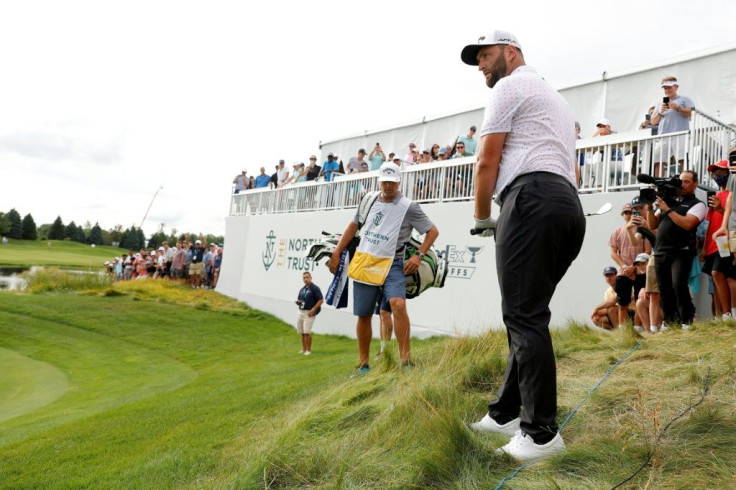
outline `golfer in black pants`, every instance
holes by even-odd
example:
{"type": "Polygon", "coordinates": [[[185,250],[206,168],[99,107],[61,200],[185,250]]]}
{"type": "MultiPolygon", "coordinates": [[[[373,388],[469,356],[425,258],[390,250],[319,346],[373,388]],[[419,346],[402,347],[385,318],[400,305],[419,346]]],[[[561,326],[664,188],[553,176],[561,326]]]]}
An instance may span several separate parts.
{"type": "Polygon", "coordinates": [[[550,456],[566,448],[554,420],[557,414],[555,359],[549,329],[550,313],[549,304],[556,287],[581,249],[585,231],[585,220],[577,193],[578,169],[575,158],[575,122],[570,108],[563,98],[531,68],[526,66],[519,42],[512,33],[495,31],[463,49],[461,57],[466,64],[478,66],[492,92],[485,113],[475,174],[475,232],[481,236],[496,236],[496,264],[502,299],[502,310],[509,343],[509,356],[503,383],[484,418],[472,426],[476,430],[506,434],[513,438],[499,450],[523,461],[532,461],[550,456]],[[501,210],[498,222],[491,217],[491,199],[494,194],[501,210]]]}

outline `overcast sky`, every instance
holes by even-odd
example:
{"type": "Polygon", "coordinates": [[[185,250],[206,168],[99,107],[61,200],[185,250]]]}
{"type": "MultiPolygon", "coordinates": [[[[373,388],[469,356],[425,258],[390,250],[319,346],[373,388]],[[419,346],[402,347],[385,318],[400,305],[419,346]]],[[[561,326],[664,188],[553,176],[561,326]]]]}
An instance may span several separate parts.
{"type": "Polygon", "coordinates": [[[601,73],[625,70],[736,41],[736,2],[714,1],[581,2],[491,1],[435,2],[429,1],[195,2],[24,1],[0,3],[0,212],[14,207],[23,215],[31,212],[39,226],[61,216],[64,222],[98,221],[102,227],[138,225],[157,189],[163,185],[143,228],[148,236],[162,223],[182,231],[224,234],[224,219],[228,212],[232,179],[243,169],[255,175],[261,165],[271,170],[278,160],[307,161],[310,154],[320,155],[319,142],[436,115],[484,106],[488,93],[481,75],[458,59],[462,47],[498,27],[515,33],[529,63],[557,88],[599,78],[601,73]]]}

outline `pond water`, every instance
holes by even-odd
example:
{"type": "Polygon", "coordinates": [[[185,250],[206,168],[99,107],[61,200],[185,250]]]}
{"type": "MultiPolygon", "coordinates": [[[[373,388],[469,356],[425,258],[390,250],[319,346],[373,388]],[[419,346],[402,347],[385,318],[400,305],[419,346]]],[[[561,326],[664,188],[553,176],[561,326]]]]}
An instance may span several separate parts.
{"type": "Polygon", "coordinates": [[[0,290],[23,290],[27,285],[26,281],[20,277],[21,273],[34,269],[34,267],[0,267],[0,290]]]}

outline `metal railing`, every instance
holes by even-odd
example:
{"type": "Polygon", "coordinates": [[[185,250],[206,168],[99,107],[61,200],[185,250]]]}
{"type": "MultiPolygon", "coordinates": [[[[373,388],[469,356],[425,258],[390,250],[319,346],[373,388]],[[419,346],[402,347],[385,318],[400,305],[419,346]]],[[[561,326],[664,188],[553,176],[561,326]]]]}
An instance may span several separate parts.
{"type": "MultiPolygon", "coordinates": [[[[714,186],[707,173],[707,167],[718,160],[727,158],[729,149],[736,146],[736,129],[694,109],[689,131],[652,136],[645,130],[580,140],[576,144],[576,156],[581,172],[580,193],[587,193],[632,190],[641,187],[635,177],[641,173],[662,177],[676,176],[684,169],[698,171],[701,183],[714,186]]],[[[378,190],[377,171],[337,176],[333,182],[313,181],[293,184],[277,189],[256,189],[241,192],[232,196],[230,215],[249,215],[286,213],[355,208],[367,192],[378,190]]],[[[456,159],[402,166],[401,192],[418,203],[436,203],[471,200],[474,193],[474,156],[456,159]]]]}

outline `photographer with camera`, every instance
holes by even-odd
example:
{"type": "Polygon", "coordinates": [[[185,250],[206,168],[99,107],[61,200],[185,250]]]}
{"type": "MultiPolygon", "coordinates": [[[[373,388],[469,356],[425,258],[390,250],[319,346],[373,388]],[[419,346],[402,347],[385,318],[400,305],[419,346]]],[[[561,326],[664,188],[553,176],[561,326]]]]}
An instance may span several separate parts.
{"type": "Polygon", "coordinates": [[[299,309],[299,313],[297,321],[297,332],[301,335],[302,345],[302,350],[298,353],[306,355],[310,355],[312,342],[311,331],[316,315],[320,312],[323,301],[323,296],[319,287],[312,283],[311,273],[307,271],[303,273],[304,287],[300,289],[296,303],[299,309]]]}
{"type": "Polygon", "coordinates": [[[705,218],[707,210],[705,204],[696,198],[694,193],[698,183],[697,173],[688,169],[680,174],[679,198],[675,199],[669,193],[673,181],[663,182],[658,179],[656,200],[657,212],[648,214],[648,222],[651,229],[656,229],[655,266],[661,298],[664,321],[673,324],[678,317],[683,329],[687,329],[694,318],[695,311],[688,285],[688,280],[696,252],[695,245],[696,239],[695,235],[698,224],[705,218]]]}

